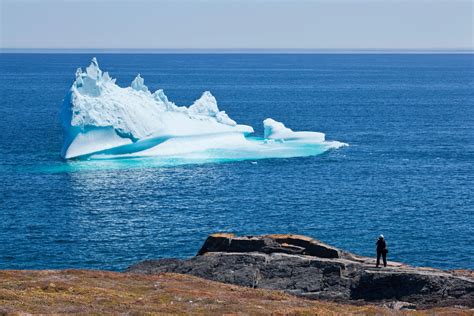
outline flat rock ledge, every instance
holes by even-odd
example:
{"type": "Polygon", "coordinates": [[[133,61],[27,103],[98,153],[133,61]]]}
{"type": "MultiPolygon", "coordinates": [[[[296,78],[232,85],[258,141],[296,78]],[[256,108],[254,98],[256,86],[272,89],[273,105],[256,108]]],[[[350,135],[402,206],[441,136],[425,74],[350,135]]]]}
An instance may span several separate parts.
{"type": "Polygon", "coordinates": [[[209,236],[195,257],[188,259],[170,259],[148,260],[130,266],[126,271],[130,273],[153,274],[168,272],[192,275],[215,281],[249,287],[279,290],[302,297],[352,303],[379,303],[395,309],[415,309],[450,306],[474,308],[474,272],[465,270],[459,271],[446,271],[430,268],[413,267],[401,263],[388,261],[388,267],[376,268],[374,258],[359,256],[336,248],[306,236],[286,234],[238,237],[232,234],[214,234],[209,236]]]}

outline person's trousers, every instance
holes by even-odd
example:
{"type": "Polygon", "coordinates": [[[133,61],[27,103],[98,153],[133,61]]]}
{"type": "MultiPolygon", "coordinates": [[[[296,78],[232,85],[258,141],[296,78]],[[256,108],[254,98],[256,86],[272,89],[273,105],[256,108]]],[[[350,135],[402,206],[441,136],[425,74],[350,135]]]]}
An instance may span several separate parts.
{"type": "Polygon", "coordinates": [[[380,263],[380,258],[382,255],[384,266],[385,267],[387,266],[386,253],[382,251],[377,251],[377,259],[376,266],[378,267],[380,263]]]}

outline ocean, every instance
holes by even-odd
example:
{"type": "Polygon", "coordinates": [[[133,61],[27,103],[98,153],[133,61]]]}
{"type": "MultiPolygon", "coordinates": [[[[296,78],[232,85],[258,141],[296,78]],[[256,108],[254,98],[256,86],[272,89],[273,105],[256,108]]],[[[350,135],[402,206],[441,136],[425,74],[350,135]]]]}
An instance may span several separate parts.
{"type": "Polygon", "coordinates": [[[376,236],[384,233],[389,247],[389,259],[416,265],[448,269],[474,267],[474,55],[470,54],[67,54],[0,54],[0,269],[52,269],[75,268],[121,270],[142,259],[193,256],[208,235],[215,232],[229,232],[245,235],[272,233],[290,233],[307,235],[346,250],[374,257],[376,236]],[[138,72],[152,91],[162,87],[170,99],[180,105],[189,105],[207,89],[216,96],[220,108],[237,122],[253,126],[258,137],[263,135],[262,121],[270,116],[293,129],[325,132],[327,139],[345,142],[348,146],[310,157],[249,161],[159,166],[135,161],[129,165],[109,163],[99,167],[93,162],[74,163],[62,160],[60,154],[63,138],[59,115],[61,103],[73,81],[76,68],[87,66],[94,55],[120,86],[128,86],[138,72]]]}

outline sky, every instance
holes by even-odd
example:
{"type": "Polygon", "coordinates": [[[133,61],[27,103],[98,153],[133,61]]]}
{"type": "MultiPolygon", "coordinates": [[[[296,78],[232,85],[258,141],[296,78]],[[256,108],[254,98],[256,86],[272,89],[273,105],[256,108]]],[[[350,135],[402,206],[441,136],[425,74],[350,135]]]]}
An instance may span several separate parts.
{"type": "Polygon", "coordinates": [[[78,49],[96,48],[125,49],[294,49],[312,50],[327,49],[337,50],[352,49],[356,50],[377,49],[409,49],[414,50],[473,49],[473,0],[287,0],[135,0],[122,1],[103,0],[0,0],[1,19],[0,24],[0,48],[55,48],[78,49]]]}

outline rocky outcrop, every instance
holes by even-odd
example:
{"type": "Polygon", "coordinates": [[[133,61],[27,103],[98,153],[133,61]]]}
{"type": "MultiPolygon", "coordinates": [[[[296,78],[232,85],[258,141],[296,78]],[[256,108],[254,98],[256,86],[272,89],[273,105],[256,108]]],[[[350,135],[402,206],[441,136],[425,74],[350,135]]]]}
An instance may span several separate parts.
{"type": "Polygon", "coordinates": [[[324,258],[339,258],[343,256],[343,252],[335,248],[321,242],[305,236],[293,235],[286,234],[282,235],[275,234],[273,235],[258,236],[238,237],[232,234],[214,234],[209,236],[200,250],[197,255],[202,255],[206,253],[213,252],[239,253],[258,252],[267,254],[276,253],[284,253],[298,255],[306,255],[324,258]]]}
{"type": "Polygon", "coordinates": [[[147,260],[129,267],[126,272],[152,274],[171,272],[192,275],[216,281],[250,287],[282,290],[288,293],[308,298],[356,302],[379,302],[395,306],[404,306],[408,308],[418,308],[461,305],[474,308],[474,279],[471,273],[450,272],[428,268],[417,268],[391,261],[386,268],[375,268],[374,258],[363,257],[340,250],[308,237],[295,235],[273,235],[238,237],[231,234],[215,234],[208,237],[197,256],[187,260],[175,259],[147,260]]]}

